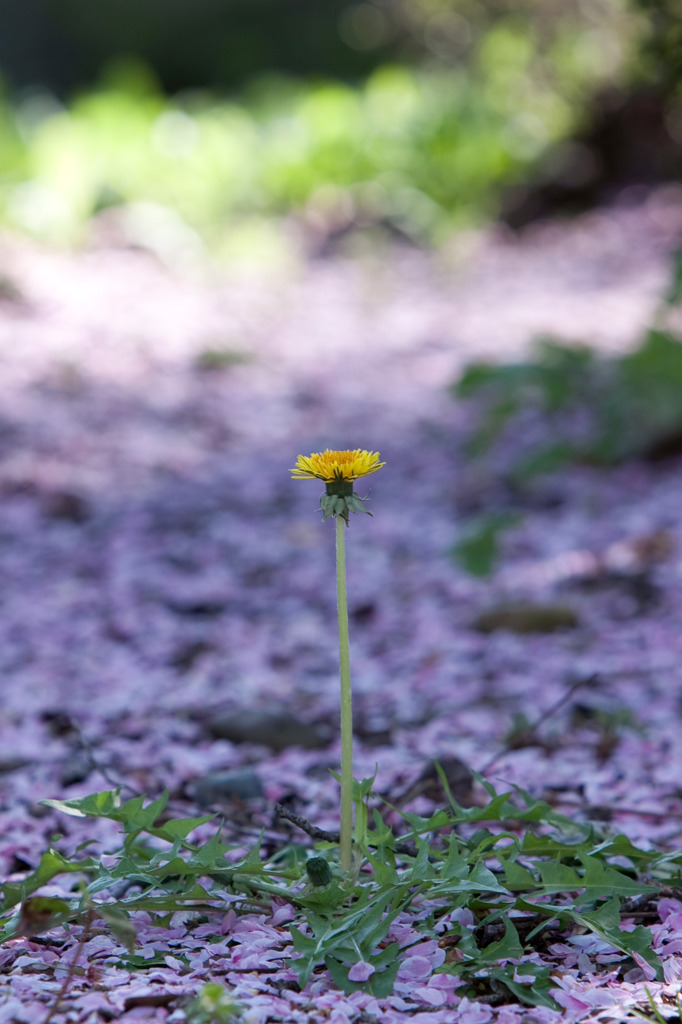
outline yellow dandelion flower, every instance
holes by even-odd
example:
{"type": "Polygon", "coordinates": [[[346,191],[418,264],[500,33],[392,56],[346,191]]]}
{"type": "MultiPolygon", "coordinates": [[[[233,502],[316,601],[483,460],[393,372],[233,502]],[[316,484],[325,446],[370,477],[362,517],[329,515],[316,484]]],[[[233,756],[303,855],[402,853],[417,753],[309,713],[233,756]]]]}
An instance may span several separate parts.
{"type": "Polygon", "coordinates": [[[339,451],[328,449],[320,453],[313,453],[309,456],[298,455],[295,467],[291,471],[293,479],[319,479],[326,484],[326,493],[321,497],[320,509],[325,520],[332,516],[342,518],[348,525],[350,512],[372,514],[362,503],[367,500],[353,493],[353,482],[357,479],[370,474],[383,467],[385,463],[380,461],[379,453],[360,449],[339,451]]]}
{"type": "Polygon", "coordinates": [[[328,449],[320,453],[313,453],[309,456],[298,455],[295,467],[291,471],[293,478],[300,479],[312,478],[322,480],[327,484],[343,481],[351,482],[361,477],[371,474],[384,466],[386,462],[381,462],[379,453],[359,449],[339,451],[328,449]]]}

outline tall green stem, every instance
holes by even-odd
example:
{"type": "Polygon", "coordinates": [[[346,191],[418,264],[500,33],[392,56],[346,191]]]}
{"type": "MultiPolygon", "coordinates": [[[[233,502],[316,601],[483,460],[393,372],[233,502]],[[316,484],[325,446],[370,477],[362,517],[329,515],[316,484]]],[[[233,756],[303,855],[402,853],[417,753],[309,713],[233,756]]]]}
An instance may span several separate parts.
{"type": "Polygon", "coordinates": [[[348,622],[345,556],[345,532],[346,524],[342,515],[336,515],[337,606],[338,610],[341,694],[341,804],[340,827],[340,868],[346,874],[350,873],[353,820],[353,734],[348,622]]]}

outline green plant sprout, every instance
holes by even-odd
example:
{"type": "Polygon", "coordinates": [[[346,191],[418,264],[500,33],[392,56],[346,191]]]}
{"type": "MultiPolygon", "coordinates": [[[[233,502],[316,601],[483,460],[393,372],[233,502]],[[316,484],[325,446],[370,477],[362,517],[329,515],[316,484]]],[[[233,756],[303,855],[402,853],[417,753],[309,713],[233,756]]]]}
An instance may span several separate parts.
{"type": "Polygon", "coordinates": [[[339,451],[327,449],[323,452],[298,457],[295,467],[291,471],[295,479],[321,479],[327,487],[321,499],[321,509],[324,519],[336,517],[336,572],[341,696],[341,800],[339,861],[342,871],[347,877],[351,871],[353,819],[353,756],[352,697],[350,667],[344,525],[349,526],[349,512],[372,514],[363,505],[364,499],[354,494],[353,481],[380,469],[385,463],[380,462],[379,453],[359,449],[339,451]]]}
{"type": "MultiPolygon", "coordinates": [[[[530,357],[518,363],[473,362],[450,388],[456,400],[476,400],[479,406],[471,418],[474,425],[465,447],[469,459],[482,459],[504,437],[512,436],[519,417],[531,411],[544,419],[543,441],[519,445],[519,453],[509,461],[503,477],[517,504],[525,486],[537,477],[576,463],[607,468],[632,459],[660,460],[678,454],[682,448],[682,336],[676,326],[682,301],[682,248],[673,254],[669,283],[637,348],[618,356],[602,356],[584,343],[571,344],[550,336],[538,337],[530,357]]],[[[450,552],[464,570],[475,576],[488,577],[496,567],[502,535],[523,520],[522,506],[487,512],[464,523],[458,540],[450,552]]]]}
{"type": "Polygon", "coordinates": [[[242,1008],[231,993],[221,985],[217,983],[206,983],[187,1009],[187,1024],[234,1024],[242,1019],[242,1008]]]}

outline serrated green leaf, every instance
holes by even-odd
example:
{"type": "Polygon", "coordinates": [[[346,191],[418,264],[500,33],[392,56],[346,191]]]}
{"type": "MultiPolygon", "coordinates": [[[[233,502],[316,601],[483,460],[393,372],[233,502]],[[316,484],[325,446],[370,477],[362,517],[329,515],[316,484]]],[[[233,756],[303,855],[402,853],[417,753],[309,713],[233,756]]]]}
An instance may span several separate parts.
{"type": "Polygon", "coordinates": [[[121,822],[125,830],[130,832],[151,829],[161,813],[166,807],[169,798],[169,794],[166,789],[161,796],[146,806],[143,806],[145,797],[143,796],[133,798],[121,805],[119,812],[121,822]]]}
{"type": "Polygon", "coordinates": [[[64,801],[51,799],[43,799],[40,803],[72,816],[81,817],[114,817],[114,820],[119,820],[116,816],[120,807],[120,788],[112,791],[105,791],[83,797],[64,801]]]}
{"type": "Polygon", "coordinates": [[[488,804],[481,808],[464,809],[454,817],[454,822],[498,821],[502,820],[519,821],[528,821],[546,824],[562,830],[568,835],[578,835],[584,839],[591,831],[590,827],[578,824],[557,811],[545,801],[534,797],[519,786],[513,786],[513,790],[505,793],[497,793],[494,786],[478,773],[472,772],[474,777],[486,790],[491,798],[488,804]],[[512,796],[522,803],[521,807],[511,801],[512,796]]]}
{"type": "Polygon", "coordinates": [[[147,864],[150,869],[162,865],[166,864],[173,859],[177,858],[182,847],[182,840],[176,839],[170,848],[160,849],[155,852],[150,849],[147,864]]]}
{"type": "Polygon", "coordinates": [[[316,947],[315,940],[303,934],[298,927],[294,925],[290,925],[289,930],[291,934],[293,944],[295,951],[304,955],[314,951],[316,947]]]}
{"type": "Polygon", "coordinates": [[[433,866],[429,860],[430,850],[427,842],[420,842],[418,846],[418,853],[408,876],[411,881],[416,882],[420,882],[435,877],[435,871],[433,866]]]}
{"type": "Polygon", "coordinates": [[[348,892],[340,887],[337,883],[333,883],[323,890],[308,893],[307,895],[300,898],[300,904],[304,907],[319,911],[326,910],[324,911],[333,910],[348,900],[348,892]]]}
{"type": "Polygon", "coordinates": [[[519,842],[519,853],[525,857],[550,857],[554,859],[570,858],[574,859],[582,853],[591,853],[593,849],[593,843],[585,842],[575,835],[569,837],[536,833],[528,831],[523,836],[519,842]]]}
{"type": "Polygon", "coordinates": [[[510,860],[505,860],[504,865],[505,872],[504,877],[506,887],[510,890],[515,891],[533,890],[537,888],[537,882],[533,874],[526,868],[514,861],[510,860]]]}
{"type": "Polygon", "coordinates": [[[658,859],[659,853],[654,850],[644,850],[635,846],[629,838],[621,833],[617,835],[609,837],[602,842],[592,847],[589,852],[593,856],[616,857],[627,858],[635,865],[637,864],[647,866],[658,859]]]}
{"type": "Polygon", "coordinates": [[[597,909],[591,912],[584,912],[578,915],[582,920],[588,923],[593,930],[598,929],[603,932],[606,932],[620,929],[620,901],[617,897],[613,897],[597,909]]]}
{"type": "Polygon", "coordinates": [[[491,943],[480,951],[479,958],[482,963],[489,963],[501,960],[519,959],[523,956],[524,952],[517,930],[511,920],[506,915],[503,919],[505,926],[505,934],[501,939],[491,943]]]}
{"type": "Polygon", "coordinates": [[[377,881],[380,886],[397,884],[399,876],[395,867],[384,860],[379,856],[374,855],[370,851],[366,851],[365,855],[368,861],[371,865],[375,874],[377,881]]]}
{"type": "Polygon", "coordinates": [[[390,826],[386,824],[378,808],[372,808],[372,819],[374,824],[374,828],[371,834],[372,845],[377,846],[387,844],[391,845],[394,841],[394,837],[393,832],[390,826]]]}
{"type": "Polygon", "coordinates": [[[459,879],[468,878],[469,874],[469,866],[462,855],[459,848],[456,835],[453,832],[448,838],[448,853],[439,873],[439,878],[443,880],[449,880],[455,878],[459,879]]]}
{"type": "MultiPolygon", "coordinates": [[[[262,839],[262,832],[252,848],[243,859],[234,866],[234,869],[244,873],[263,874],[264,870],[264,863],[260,855],[260,850],[262,839]]],[[[224,854],[229,851],[229,847],[223,845],[224,854]]],[[[214,840],[219,841],[217,834],[214,840]]]]}
{"type": "MultiPolygon", "coordinates": [[[[166,967],[164,956],[167,955],[161,952],[157,952],[151,957],[147,958],[138,954],[127,955],[117,962],[117,966],[122,968],[147,969],[155,967],[166,967]]],[[[177,958],[182,959],[182,954],[177,958]]]]}
{"type": "Polygon", "coordinates": [[[389,964],[385,969],[378,971],[365,983],[367,992],[375,997],[380,999],[386,998],[392,994],[397,976],[400,966],[400,962],[396,959],[393,963],[389,964]]]}
{"type": "Polygon", "coordinates": [[[372,776],[361,780],[353,779],[353,800],[356,804],[371,795],[375,782],[378,769],[378,764],[372,776]]]}
{"type": "Polygon", "coordinates": [[[386,903],[382,900],[363,918],[361,926],[357,930],[354,937],[365,957],[370,958],[378,944],[386,937],[394,920],[403,910],[404,902],[396,897],[393,901],[392,909],[388,912],[386,903]]]}
{"type": "Polygon", "coordinates": [[[349,968],[344,965],[334,957],[329,954],[325,958],[325,965],[333,980],[336,987],[348,995],[354,992],[363,990],[363,983],[357,983],[350,980],[348,976],[349,968]]]}
{"type": "Polygon", "coordinates": [[[463,958],[463,962],[456,962],[448,965],[442,969],[442,972],[460,975],[464,972],[467,966],[474,962],[478,965],[479,957],[480,952],[477,945],[472,931],[464,927],[457,943],[457,948],[459,953],[463,958]]]}
{"type": "Polygon", "coordinates": [[[459,818],[455,819],[451,812],[443,810],[437,812],[429,818],[425,818],[413,813],[401,811],[390,804],[386,804],[402,816],[410,825],[411,831],[401,837],[403,842],[413,840],[424,835],[452,825],[455,820],[459,821],[459,818]]]}
{"type": "Polygon", "coordinates": [[[97,869],[97,862],[91,858],[75,861],[68,860],[55,850],[49,848],[41,857],[38,867],[22,881],[18,883],[4,883],[3,888],[3,908],[6,912],[29,897],[41,887],[59,875],[65,873],[84,873],[97,869]]]}
{"type": "Polygon", "coordinates": [[[370,962],[378,970],[390,965],[397,960],[400,950],[400,946],[396,941],[388,945],[377,954],[372,956],[370,962]]]}
{"type": "Polygon", "coordinates": [[[573,892],[583,887],[583,881],[574,868],[556,861],[545,861],[537,863],[543,891],[549,893],[573,892]]]}
{"type": "MultiPolygon", "coordinates": [[[[229,865],[224,858],[229,851],[229,847],[220,840],[220,832],[216,834],[194,852],[188,859],[188,863],[192,868],[241,870],[253,863],[248,857],[237,865],[229,865]]],[[[257,863],[258,868],[262,870],[262,863],[258,857],[257,863]]]]}
{"type": "Polygon", "coordinates": [[[630,954],[636,952],[655,970],[657,979],[661,980],[663,975],[661,962],[652,949],[653,938],[649,929],[639,925],[631,933],[620,928],[620,900],[616,896],[594,912],[572,913],[574,920],[587,926],[604,940],[619,949],[630,954]]]}
{"type": "Polygon", "coordinates": [[[290,961],[291,966],[298,974],[300,989],[305,989],[317,961],[315,954],[316,950],[316,943],[302,934],[296,926],[290,924],[289,929],[292,939],[293,947],[301,956],[290,961]]]}
{"type": "Polygon", "coordinates": [[[507,888],[501,883],[495,874],[486,867],[484,863],[478,862],[472,866],[468,874],[464,877],[456,877],[439,880],[428,887],[429,897],[441,898],[463,892],[478,893],[492,892],[500,894],[509,895],[507,888]]]}
{"type": "Polygon", "coordinates": [[[586,895],[598,899],[615,896],[624,897],[631,897],[647,893],[654,894],[658,892],[658,886],[641,882],[604,863],[595,857],[582,855],[580,859],[585,869],[585,873],[582,883],[586,895]]]}
{"type": "Polygon", "coordinates": [[[560,1010],[559,1006],[550,994],[550,988],[554,983],[551,978],[551,967],[537,967],[536,965],[523,963],[517,967],[509,967],[491,968],[489,976],[505,985],[508,989],[521,1003],[532,1006],[543,1006],[555,1010],[560,1010]],[[524,983],[514,980],[514,975],[517,970],[522,975],[534,975],[533,983],[524,983]]]}
{"type": "Polygon", "coordinates": [[[178,839],[185,840],[189,834],[197,828],[210,822],[215,819],[215,815],[204,815],[206,816],[193,817],[178,819],[174,819],[164,822],[163,826],[156,830],[156,834],[168,839],[172,841],[178,839]]]}
{"type": "Polygon", "coordinates": [[[188,901],[193,904],[206,898],[207,894],[199,886],[193,889],[175,894],[149,891],[127,897],[118,901],[118,905],[124,910],[131,912],[145,911],[156,914],[167,913],[171,914],[180,911],[192,910],[192,906],[188,906],[188,901]],[[196,893],[197,899],[193,899],[196,893]]]}
{"type": "Polygon", "coordinates": [[[476,887],[482,891],[488,890],[493,892],[502,893],[507,893],[505,886],[501,884],[497,876],[490,870],[486,867],[484,863],[480,861],[473,865],[469,876],[468,883],[470,887],[476,887]]]}
{"type": "Polygon", "coordinates": [[[25,883],[3,882],[3,893],[2,908],[3,912],[9,911],[20,903],[24,897],[25,893],[25,883]]]}
{"type": "Polygon", "coordinates": [[[195,865],[189,867],[188,862],[179,857],[176,857],[154,867],[149,873],[152,877],[161,881],[170,876],[185,876],[189,874],[195,874],[203,870],[202,868],[195,865]]]}
{"type": "Polygon", "coordinates": [[[41,858],[38,868],[27,880],[32,879],[37,887],[46,883],[60,873],[77,873],[92,869],[97,866],[97,862],[90,858],[77,861],[71,861],[53,849],[49,849],[41,858]]]}
{"type": "Polygon", "coordinates": [[[519,845],[519,837],[514,833],[505,831],[492,833],[488,828],[480,828],[468,839],[468,846],[467,859],[471,862],[494,855],[501,859],[510,856],[518,851],[519,845]],[[501,842],[505,845],[500,846],[501,842]]]}
{"type": "Polygon", "coordinates": [[[93,896],[103,891],[110,889],[113,884],[118,883],[120,880],[114,878],[112,874],[107,871],[101,871],[95,879],[86,887],[85,891],[88,896],[93,896]]]}
{"type": "Polygon", "coordinates": [[[125,855],[121,857],[117,864],[110,870],[111,877],[117,879],[134,877],[138,878],[143,877],[147,884],[154,884],[154,875],[146,871],[147,864],[133,857],[125,855]]]}

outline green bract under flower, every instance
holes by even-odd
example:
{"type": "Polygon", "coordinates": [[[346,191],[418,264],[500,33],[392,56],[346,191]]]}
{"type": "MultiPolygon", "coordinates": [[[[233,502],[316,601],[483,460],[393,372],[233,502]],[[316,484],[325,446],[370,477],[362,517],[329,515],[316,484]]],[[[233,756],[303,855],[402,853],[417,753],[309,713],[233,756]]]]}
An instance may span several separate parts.
{"type": "Polygon", "coordinates": [[[372,514],[362,504],[366,499],[355,495],[353,489],[353,481],[376,471],[386,464],[380,461],[379,453],[359,449],[339,451],[328,449],[320,453],[313,453],[309,456],[298,456],[295,467],[290,471],[295,479],[319,479],[326,483],[326,492],[322,497],[320,506],[325,520],[330,517],[341,516],[348,524],[350,512],[372,514]]]}

